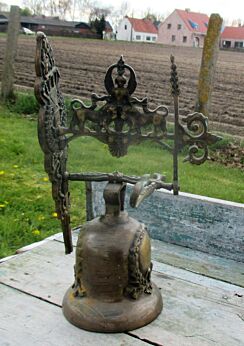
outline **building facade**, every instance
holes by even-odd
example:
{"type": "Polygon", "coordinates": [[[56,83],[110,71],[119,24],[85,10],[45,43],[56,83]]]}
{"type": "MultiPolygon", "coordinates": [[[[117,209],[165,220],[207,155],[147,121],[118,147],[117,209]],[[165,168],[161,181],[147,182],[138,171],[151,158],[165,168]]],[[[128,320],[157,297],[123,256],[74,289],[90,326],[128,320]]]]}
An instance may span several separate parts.
{"type": "Polygon", "coordinates": [[[119,26],[118,27],[116,37],[119,40],[129,41],[144,42],[148,42],[155,43],[157,40],[158,35],[158,31],[157,29],[151,21],[147,19],[139,19],[127,17],[125,17],[121,22],[119,26]]]}
{"type": "MultiPolygon", "coordinates": [[[[53,35],[62,36],[75,36],[87,38],[98,38],[96,34],[93,32],[88,24],[83,22],[73,22],[61,20],[57,17],[33,16],[20,16],[20,25],[22,28],[26,28],[35,32],[42,31],[49,36],[53,35]]],[[[8,15],[3,15],[2,16],[0,12],[0,32],[7,32],[8,22],[8,15]]]]}
{"type": "Polygon", "coordinates": [[[221,35],[220,46],[222,48],[226,48],[226,49],[230,48],[237,49],[244,49],[244,26],[235,27],[231,27],[227,26],[228,27],[225,27],[221,35]]]}
{"type": "Polygon", "coordinates": [[[114,35],[112,26],[111,25],[107,20],[105,23],[105,30],[103,32],[103,39],[107,40],[111,40],[114,39],[114,35]]]}
{"type": "Polygon", "coordinates": [[[205,14],[193,12],[187,9],[185,10],[181,10],[175,9],[165,20],[159,27],[158,32],[158,42],[163,44],[180,46],[195,47],[203,47],[205,37],[207,32],[209,17],[205,14]]]}

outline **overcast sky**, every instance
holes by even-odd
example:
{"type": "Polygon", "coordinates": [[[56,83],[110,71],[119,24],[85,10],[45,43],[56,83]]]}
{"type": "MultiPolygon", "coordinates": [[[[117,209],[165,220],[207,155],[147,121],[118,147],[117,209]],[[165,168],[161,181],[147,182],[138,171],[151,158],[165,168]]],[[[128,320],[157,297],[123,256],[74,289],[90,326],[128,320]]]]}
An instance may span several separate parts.
{"type": "MultiPolygon", "coordinates": [[[[133,16],[138,18],[143,17],[143,15],[149,8],[153,13],[157,13],[167,15],[171,13],[175,8],[181,9],[190,8],[191,11],[198,12],[206,13],[208,16],[212,13],[219,13],[224,19],[228,19],[230,21],[240,19],[244,22],[244,0],[172,0],[168,1],[156,0],[128,0],[127,2],[130,8],[129,16],[133,11],[133,16]]],[[[108,7],[119,8],[122,0],[97,0],[97,3],[103,6],[108,7]]],[[[22,0],[1,0],[9,5],[13,4],[21,6],[22,4],[22,0]]]]}

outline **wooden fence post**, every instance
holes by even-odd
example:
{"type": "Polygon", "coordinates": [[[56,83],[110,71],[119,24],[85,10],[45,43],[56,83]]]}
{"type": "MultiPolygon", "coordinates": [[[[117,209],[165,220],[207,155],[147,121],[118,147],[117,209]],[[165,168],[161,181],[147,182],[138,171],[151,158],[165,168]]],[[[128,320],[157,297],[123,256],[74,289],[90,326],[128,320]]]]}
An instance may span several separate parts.
{"type": "Polygon", "coordinates": [[[205,39],[203,48],[201,66],[199,75],[198,86],[198,90],[197,99],[195,107],[195,111],[202,113],[206,116],[209,116],[209,114],[211,103],[211,98],[213,82],[214,74],[216,66],[219,48],[219,38],[221,30],[222,22],[223,21],[219,14],[211,14],[208,26],[207,34],[205,39]]]}
{"type": "Polygon", "coordinates": [[[7,40],[4,61],[2,77],[1,96],[4,101],[13,97],[14,95],[13,91],[14,77],[14,64],[15,58],[17,51],[17,41],[19,32],[20,24],[20,10],[18,6],[11,6],[9,19],[8,21],[8,25],[7,40]]]}

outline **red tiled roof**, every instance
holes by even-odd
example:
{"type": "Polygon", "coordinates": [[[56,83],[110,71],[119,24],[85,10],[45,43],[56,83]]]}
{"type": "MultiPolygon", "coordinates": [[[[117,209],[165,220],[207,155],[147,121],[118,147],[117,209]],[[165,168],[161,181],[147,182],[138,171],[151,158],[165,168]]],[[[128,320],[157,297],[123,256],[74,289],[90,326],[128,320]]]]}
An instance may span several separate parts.
{"type": "Polygon", "coordinates": [[[243,26],[241,27],[225,27],[225,28],[221,35],[221,39],[237,39],[244,40],[244,28],[243,26]]]}
{"type": "Polygon", "coordinates": [[[187,11],[185,10],[181,10],[177,9],[176,11],[181,18],[185,23],[187,27],[190,31],[195,32],[206,33],[207,31],[207,26],[209,19],[209,18],[206,14],[194,12],[187,11]],[[189,23],[192,22],[193,24],[197,24],[197,27],[195,28],[189,23]]]}
{"type": "Polygon", "coordinates": [[[139,19],[127,17],[130,22],[134,30],[138,32],[143,32],[157,34],[158,32],[156,28],[152,22],[148,19],[139,19]]]}

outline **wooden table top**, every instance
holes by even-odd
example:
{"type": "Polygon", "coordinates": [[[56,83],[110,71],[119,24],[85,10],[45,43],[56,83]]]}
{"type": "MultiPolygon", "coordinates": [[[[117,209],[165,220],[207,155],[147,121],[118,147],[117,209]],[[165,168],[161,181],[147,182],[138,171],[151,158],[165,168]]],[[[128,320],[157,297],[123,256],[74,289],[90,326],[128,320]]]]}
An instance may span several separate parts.
{"type": "MultiPolygon", "coordinates": [[[[60,233],[38,244],[34,244],[19,251],[19,254],[2,260],[0,266],[0,345],[70,346],[101,345],[143,345],[147,344],[169,346],[215,345],[228,346],[239,346],[244,344],[244,264],[155,240],[152,240],[152,256],[154,267],[152,279],[161,290],[164,303],[163,311],[157,319],[147,326],[127,333],[107,334],[89,332],[79,329],[72,325],[63,317],[61,306],[64,293],[73,281],[74,253],[70,255],[64,255],[64,249],[60,233]]],[[[78,236],[74,232],[74,242],[78,236]]]]}

